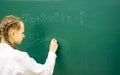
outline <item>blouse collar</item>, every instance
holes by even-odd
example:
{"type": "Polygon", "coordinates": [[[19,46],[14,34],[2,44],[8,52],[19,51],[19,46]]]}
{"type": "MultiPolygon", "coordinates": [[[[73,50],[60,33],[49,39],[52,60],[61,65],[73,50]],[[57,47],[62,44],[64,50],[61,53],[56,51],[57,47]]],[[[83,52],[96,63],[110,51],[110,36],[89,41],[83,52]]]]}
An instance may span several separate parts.
{"type": "Polygon", "coordinates": [[[6,49],[12,49],[13,51],[13,48],[6,43],[0,43],[0,48],[6,48],[4,49],[8,48],[6,49]]]}

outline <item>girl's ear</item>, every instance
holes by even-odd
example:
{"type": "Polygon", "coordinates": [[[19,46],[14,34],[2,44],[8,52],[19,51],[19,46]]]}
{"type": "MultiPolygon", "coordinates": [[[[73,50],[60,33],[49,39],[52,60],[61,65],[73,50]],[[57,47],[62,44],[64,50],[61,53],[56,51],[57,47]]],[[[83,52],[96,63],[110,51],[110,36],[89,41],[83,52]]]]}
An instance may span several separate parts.
{"type": "Polygon", "coordinates": [[[15,32],[17,32],[13,29],[10,29],[8,35],[9,33],[9,37],[14,37],[15,36],[15,32]]]}

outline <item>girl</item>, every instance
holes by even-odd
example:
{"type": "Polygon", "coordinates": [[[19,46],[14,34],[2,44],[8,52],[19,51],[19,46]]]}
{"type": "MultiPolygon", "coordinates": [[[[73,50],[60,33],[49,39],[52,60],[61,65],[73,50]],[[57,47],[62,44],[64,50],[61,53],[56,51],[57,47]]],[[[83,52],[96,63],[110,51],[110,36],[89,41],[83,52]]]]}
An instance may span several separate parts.
{"type": "Polygon", "coordinates": [[[29,57],[29,55],[25,52],[21,52],[23,51],[18,50],[14,44],[21,44],[22,41],[25,36],[24,33],[24,25],[23,21],[16,17],[12,15],[11,15],[4,17],[0,24],[0,75],[52,75],[53,73],[54,68],[55,64],[56,56],[55,52],[56,52],[58,47],[57,40],[53,39],[52,39],[50,44],[48,56],[46,60],[45,64],[43,64],[43,65],[36,62],[33,58],[29,57]]]}

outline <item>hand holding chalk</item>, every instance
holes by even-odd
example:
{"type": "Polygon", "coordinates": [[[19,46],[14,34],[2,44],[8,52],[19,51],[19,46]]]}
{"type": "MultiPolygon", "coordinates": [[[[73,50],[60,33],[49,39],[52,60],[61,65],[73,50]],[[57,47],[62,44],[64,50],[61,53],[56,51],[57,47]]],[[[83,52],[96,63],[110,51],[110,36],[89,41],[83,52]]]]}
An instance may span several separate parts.
{"type": "Polygon", "coordinates": [[[50,51],[56,52],[58,47],[57,40],[56,39],[52,39],[50,45],[50,51]]]}

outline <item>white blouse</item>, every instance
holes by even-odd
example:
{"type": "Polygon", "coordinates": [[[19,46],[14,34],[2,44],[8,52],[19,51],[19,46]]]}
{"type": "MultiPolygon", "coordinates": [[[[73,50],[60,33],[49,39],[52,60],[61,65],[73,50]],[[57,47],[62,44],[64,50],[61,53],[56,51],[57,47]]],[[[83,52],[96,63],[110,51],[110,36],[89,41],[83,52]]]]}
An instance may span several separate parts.
{"type": "Polygon", "coordinates": [[[53,73],[54,68],[55,64],[56,57],[57,57],[55,53],[51,51],[49,51],[47,59],[45,63],[46,64],[40,64],[38,63],[25,52],[23,52],[19,50],[15,50],[7,44],[3,43],[0,43],[0,75],[52,75],[53,73]]]}

